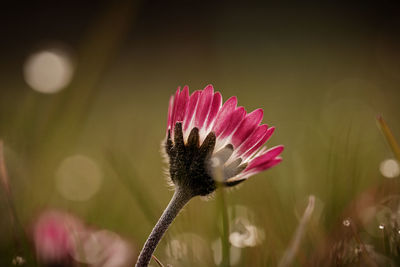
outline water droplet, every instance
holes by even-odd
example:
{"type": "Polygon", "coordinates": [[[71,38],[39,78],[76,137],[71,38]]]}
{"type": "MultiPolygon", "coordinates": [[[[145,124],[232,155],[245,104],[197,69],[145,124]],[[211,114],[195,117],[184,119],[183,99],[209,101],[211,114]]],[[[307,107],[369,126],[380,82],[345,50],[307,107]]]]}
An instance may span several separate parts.
{"type": "Polygon", "coordinates": [[[349,227],[351,223],[350,219],[345,219],[344,221],[343,219],[343,224],[345,227],[349,227]]]}

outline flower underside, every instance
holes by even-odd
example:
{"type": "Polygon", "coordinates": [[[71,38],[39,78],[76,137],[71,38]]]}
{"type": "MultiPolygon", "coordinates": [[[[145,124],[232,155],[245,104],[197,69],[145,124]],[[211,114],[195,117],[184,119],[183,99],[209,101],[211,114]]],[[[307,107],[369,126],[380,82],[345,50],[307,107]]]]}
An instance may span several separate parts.
{"type": "MultiPolygon", "coordinates": [[[[232,145],[228,144],[225,150],[220,150],[225,152],[221,152],[219,156],[213,154],[216,142],[216,137],[213,131],[209,133],[200,146],[200,138],[198,128],[194,127],[190,132],[187,142],[184,141],[181,121],[177,122],[174,128],[174,140],[171,139],[171,134],[169,131],[166,143],[166,151],[170,160],[170,175],[173,182],[177,186],[190,190],[193,196],[200,195],[205,196],[213,192],[216,188],[216,182],[213,176],[211,168],[212,164],[212,159],[218,157],[222,160],[229,157],[233,153],[233,149],[232,145]]],[[[237,184],[244,180],[230,182],[226,181],[227,179],[236,175],[246,168],[247,164],[240,164],[237,160],[225,168],[223,173],[224,179],[222,182],[225,186],[232,186],[237,184]]]]}
{"type": "Polygon", "coordinates": [[[278,146],[268,149],[264,145],[271,136],[275,128],[261,123],[263,116],[263,109],[257,109],[249,113],[243,107],[237,106],[237,97],[231,97],[222,106],[222,95],[218,92],[214,92],[212,85],[208,85],[204,90],[198,90],[189,95],[188,86],[184,87],[182,91],[178,88],[176,94],[170,98],[168,113],[166,151],[169,157],[170,169],[170,176],[175,185],[189,187],[194,195],[206,195],[214,191],[216,187],[216,181],[226,186],[232,186],[242,182],[251,176],[275,166],[282,160],[279,156],[283,150],[283,146],[278,146]]]}

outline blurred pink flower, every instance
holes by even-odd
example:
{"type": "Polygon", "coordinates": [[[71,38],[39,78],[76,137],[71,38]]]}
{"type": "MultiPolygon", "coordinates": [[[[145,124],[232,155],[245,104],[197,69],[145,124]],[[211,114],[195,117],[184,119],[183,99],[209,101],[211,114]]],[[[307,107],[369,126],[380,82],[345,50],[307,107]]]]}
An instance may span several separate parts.
{"type": "Polygon", "coordinates": [[[33,230],[33,239],[37,256],[39,262],[45,266],[76,266],[80,263],[95,267],[119,267],[132,266],[136,258],[135,249],[129,242],[125,240],[115,233],[105,230],[97,230],[91,227],[86,226],[81,220],[67,213],[59,211],[46,211],[39,216],[34,225],[33,230]]]}
{"type": "Polygon", "coordinates": [[[71,262],[71,255],[74,250],[74,245],[73,234],[83,230],[83,224],[76,218],[69,214],[57,211],[47,211],[40,215],[40,217],[35,222],[33,230],[33,239],[37,256],[39,261],[48,265],[52,264],[67,265],[71,262]]]}
{"type": "Polygon", "coordinates": [[[93,267],[124,267],[133,266],[136,259],[135,248],[128,242],[115,233],[110,231],[104,230],[97,231],[95,230],[89,230],[80,234],[77,239],[77,246],[78,248],[73,255],[73,258],[78,262],[86,264],[93,267]]]}
{"type": "MultiPolygon", "coordinates": [[[[169,103],[167,130],[167,152],[170,156],[170,164],[172,160],[170,154],[176,145],[175,136],[175,131],[182,132],[184,145],[187,146],[189,141],[197,138],[197,146],[201,146],[204,141],[209,137],[215,139],[211,160],[212,165],[218,165],[222,166],[222,181],[225,185],[230,186],[235,185],[255,174],[268,169],[278,164],[282,160],[279,156],[283,150],[284,147],[280,145],[269,149],[263,146],[271,136],[276,128],[269,127],[265,124],[261,124],[263,117],[263,109],[257,109],[249,113],[246,112],[245,107],[237,107],[237,99],[235,96],[230,98],[222,105],[222,95],[218,92],[214,93],[214,89],[212,85],[207,85],[204,90],[200,90],[193,92],[189,97],[189,91],[186,85],[181,92],[180,87],[176,92],[175,96],[171,96],[169,103]]],[[[190,155],[185,155],[186,160],[190,160],[190,155]]]]}

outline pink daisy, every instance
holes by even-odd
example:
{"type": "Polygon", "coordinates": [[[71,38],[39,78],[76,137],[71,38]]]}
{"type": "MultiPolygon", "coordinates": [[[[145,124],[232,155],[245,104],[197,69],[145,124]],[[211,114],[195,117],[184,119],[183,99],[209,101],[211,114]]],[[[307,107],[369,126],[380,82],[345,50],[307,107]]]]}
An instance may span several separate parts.
{"type": "Polygon", "coordinates": [[[39,261],[47,265],[68,266],[72,265],[72,260],[71,256],[75,249],[74,242],[74,234],[83,230],[83,223],[76,218],[69,214],[57,211],[47,211],[40,215],[40,216],[36,221],[33,228],[33,239],[39,261]]]}
{"type": "Polygon", "coordinates": [[[169,160],[169,171],[170,177],[175,186],[174,195],[147,239],[136,263],[137,267],[148,266],[152,255],[163,235],[180,211],[190,199],[196,196],[207,196],[216,190],[217,185],[233,186],[245,180],[251,176],[274,166],[281,161],[280,155],[283,150],[283,146],[278,146],[268,149],[262,147],[272,135],[274,128],[261,123],[263,116],[262,108],[248,114],[243,107],[237,107],[237,97],[231,97],[222,106],[222,95],[218,92],[214,93],[213,87],[209,84],[204,90],[196,91],[189,96],[189,91],[186,85],[181,92],[179,87],[176,94],[170,98],[168,114],[167,131],[164,147],[169,160]]]}
{"type": "Polygon", "coordinates": [[[251,176],[275,166],[282,160],[279,156],[283,150],[283,146],[276,146],[269,149],[263,146],[271,136],[275,128],[262,124],[263,110],[257,109],[249,113],[242,107],[237,105],[237,100],[236,96],[229,98],[222,106],[222,95],[218,92],[214,92],[213,85],[208,85],[202,90],[195,91],[190,96],[188,86],[176,91],[175,96],[171,96],[169,103],[167,130],[166,152],[169,156],[171,180],[178,186],[190,185],[194,195],[207,195],[216,189],[215,181],[212,177],[211,166],[216,164],[222,167],[222,182],[227,186],[233,186],[245,180],[251,176]]]}

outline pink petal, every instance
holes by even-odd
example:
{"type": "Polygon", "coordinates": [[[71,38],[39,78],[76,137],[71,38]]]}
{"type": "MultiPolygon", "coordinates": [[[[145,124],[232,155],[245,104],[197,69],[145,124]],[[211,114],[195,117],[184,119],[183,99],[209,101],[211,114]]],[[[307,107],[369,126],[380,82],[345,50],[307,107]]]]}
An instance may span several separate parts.
{"type": "Polygon", "coordinates": [[[209,113],[213,97],[213,87],[209,84],[202,92],[197,106],[195,115],[194,126],[199,128],[200,129],[202,128],[207,117],[209,113]]]}
{"type": "Polygon", "coordinates": [[[168,134],[168,130],[172,129],[171,128],[172,122],[172,116],[173,106],[174,98],[171,94],[169,101],[168,111],[167,126],[167,132],[168,134]]]}
{"type": "Polygon", "coordinates": [[[248,168],[239,176],[242,177],[248,177],[254,175],[258,173],[266,170],[273,167],[278,164],[282,161],[282,158],[278,157],[277,157],[258,166],[251,168],[253,169],[248,169],[248,168]]]}
{"type": "Polygon", "coordinates": [[[220,136],[220,138],[223,138],[231,136],[231,135],[238,127],[244,118],[246,114],[246,112],[244,108],[243,107],[239,107],[234,111],[232,112],[226,122],[226,127],[220,136]]]}
{"type": "Polygon", "coordinates": [[[220,110],[217,115],[215,125],[213,126],[213,130],[217,137],[225,130],[227,124],[228,124],[231,114],[235,110],[237,103],[237,99],[235,96],[230,98],[225,102],[220,110]]]}
{"type": "Polygon", "coordinates": [[[263,111],[262,109],[258,109],[254,111],[246,115],[246,116],[241,123],[235,132],[232,137],[232,143],[234,146],[236,148],[247,139],[260,123],[263,117],[263,111]]]}
{"type": "Polygon", "coordinates": [[[174,97],[173,106],[171,117],[172,119],[171,118],[171,123],[170,127],[172,132],[171,134],[173,135],[173,131],[175,126],[175,121],[177,105],[179,97],[180,89],[180,87],[178,87],[174,97]]]}
{"type": "Polygon", "coordinates": [[[187,105],[189,101],[189,93],[188,88],[189,87],[185,86],[179,95],[179,99],[178,99],[176,112],[174,124],[177,122],[182,122],[184,118],[186,110],[187,105]]]}
{"type": "Polygon", "coordinates": [[[32,239],[37,255],[38,259],[44,263],[48,262],[68,263],[69,258],[76,249],[75,243],[74,234],[79,233],[84,231],[82,222],[78,219],[66,213],[57,211],[47,211],[42,213],[33,225],[32,239]]]}
{"type": "Polygon", "coordinates": [[[267,163],[276,157],[283,151],[284,147],[281,145],[279,146],[278,146],[271,148],[261,155],[251,160],[248,166],[245,171],[250,171],[251,169],[258,168],[258,167],[266,165],[267,163]]]}
{"type": "Polygon", "coordinates": [[[197,90],[198,91],[193,92],[189,99],[189,101],[188,108],[187,108],[184,120],[184,130],[187,130],[192,120],[199,98],[201,94],[201,91],[197,90]]]}
{"type": "Polygon", "coordinates": [[[255,144],[255,145],[242,155],[242,158],[245,159],[251,156],[252,156],[252,154],[258,150],[261,146],[265,144],[272,135],[275,129],[275,127],[270,127],[265,134],[261,140],[255,144]]]}
{"type": "Polygon", "coordinates": [[[211,105],[209,114],[207,119],[206,128],[210,127],[210,125],[214,122],[219,110],[220,110],[222,102],[222,97],[220,93],[218,92],[216,92],[213,97],[212,103],[211,105]]]}
{"type": "Polygon", "coordinates": [[[250,149],[255,145],[261,140],[265,137],[264,136],[268,133],[268,126],[264,124],[264,125],[257,126],[256,128],[251,134],[237,149],[235,154],[238,156],[242,155],[244,153],[250,149]]]}

